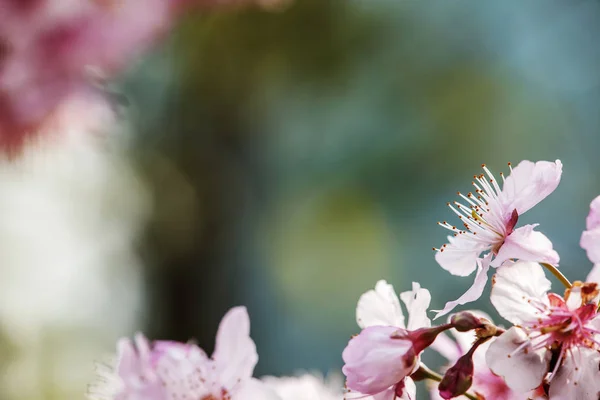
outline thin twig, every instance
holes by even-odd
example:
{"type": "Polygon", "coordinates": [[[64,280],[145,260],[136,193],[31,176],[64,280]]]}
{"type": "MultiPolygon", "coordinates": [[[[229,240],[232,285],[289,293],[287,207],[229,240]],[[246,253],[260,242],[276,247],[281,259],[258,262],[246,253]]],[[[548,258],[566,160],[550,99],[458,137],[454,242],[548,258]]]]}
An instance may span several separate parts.
{"type": "Polygon", "coordinates": [[[543,267],[547,268],[561,283],[568,289],[572,288],[572,283],[554,266],[550,264],[546,263],[540,263],[543,267]]]}

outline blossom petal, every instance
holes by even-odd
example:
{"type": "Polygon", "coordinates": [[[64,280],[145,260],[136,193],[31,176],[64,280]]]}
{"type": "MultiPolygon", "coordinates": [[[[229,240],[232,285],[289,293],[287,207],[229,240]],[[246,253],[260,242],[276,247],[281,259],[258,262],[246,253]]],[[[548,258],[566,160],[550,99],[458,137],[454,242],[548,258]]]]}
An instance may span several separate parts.
{"type": "Polygon", "coordinates": [[[476,261],[481,253],[490,247],[477,242],[468,237],[469,234],[463,234],[456,237],[448,236],[449,243],[435,254],[435,258],[439,265],[453,275],[460,276],[467,276],[473,272],[476,268],[476,261]]]}
{"type": "Polygon", "coordinates": [[[400,397],[396,397],[396,399],[403,400],[415,400],[416,398],[416,385],[413,380],[412,378],[408,377],[404,379],[404,388],[401,396],[400,397]]]}
{"type": "Polygon", "coordinates": [[[562,365],[558,371],[556,377],[552,378],[549,392],[550,400],[573,399],[597,399],[600,392],[600,353],[591,349],[580,347],[577,351],[567,352],[562,365]]]}
{"type": "Polygon", "coordinates": [[[119,376],[124,376],[136,374],[139,372],[139,359],[133,344],[131,340],[127,338],[123,338],[118,341],[117,346],[117,356],[118,358],[116,371],[119,376]]]}
{"type": "Polygon", "coordinates": [[[483,259],[477,259],[477,272],[472,286],[461,296],[456,300],[447,302],[442,310],[438,311],[434,318],[436,319],[451,312],[456,306],[466,304],[474,301],[480,298],[488,280],[488,273],[490,266],[491,252],[483,259]]]}
{"type": "Polygon", "coordinates": [[[596,264],[600,263],[600,195],[591,202],[590,211],[586,220],[586,226],[587,230],[583,232],[580,242],[581,247],[585,249],[590,260],[596,264]]]}
{"type": "Polygon", "coordinates": [[[427,289],[421,288],[419,283],[413,282],[412,291],[407,291],[400,294],[400,296],[407,308],[409,316],[409,320],[407,326],[407,330],[414,330],[431,326],[431,322],[427,315],[427,310],[430,304],[431,298],[430,292],[427,289]]]}
{"type": "Polygon", "coordinates": [[[250,337],[250,322],[246,307],[234,307],[223,318],[221,322],[217,333],[215,349],[213,356],[221,384],[225,387],[229,389],[236,385],[239,380],[251,377],[255,366],[258,360],[255,344],[250,337]]]}
{"type": "Polygon", "coordinates": [[[389,388],[368,398],[367,397],[363,395],[363,397],[356,397],[346,398],[348,399],[377,400],[397,400],[395,388],[393,387],[389,387],[389,388]]]}
{"type": "Polygon", "coordinates": [[[600,227],[600,195],[591,202],[590,207],[590,211],[586,219],[586,226],[587,230],[592,230],[600,227]]]}
{"type": "Polygon", "coordinates": [[[554,191],[558,185],[560,181],[562,173],[562,164],[560,160],[553,162],[543,161],[533,162],[525,160],[521,162],[513,168],[511,173],[505,180],[502,191],[501,197],[504,208],[511,211],[516,209],[519,215],[523,214],[541,201],[554,191]]]}
{"type": "Polygon", "coordinates": [[[600,264],[595,264],[587,276],[586,281],[587,282],[596,282],[600,287],[600,264]]]}
{"type": "Polygon", "coordinates": [[[515,230],[509,235],[506,238],[498,253],[492,263],[492,266],[497,267],[509,259],[518,259],[524,261],[532,261],[549,263],[555,265],[559,263],[559,257],[557,252],[553,248],[552,242],[543,234],[534,230],[537,225],[525,225],[515,230]]]}
{"type": "Polygon", "coordinates": [[[371,326],[393,326],[401,328],[405,328],[404,318],[398,297],[395,292],[393,286],[384,280],[377,281],[377,283],[374,290],[369,290],[361,296],[358,302],[356,313],[357,323],[362,329],[371,326]]]}
{"type": "Polygon", "coordinates": [[[268,385],[255,378],[251,378],[243,381],[240,386],[231,397],[232,400],[254,400],[258,399],[265,400],[282,400],[275,391],[271,389],[268,385]]]}
{"type": "Polygon", "coordinates": [[[412,344],[410,340],[394,339],[390,336],[399,330],[394,327],[373,326],[363,329],[361,333],[350,340],[342,355],[344,362],[343,373],[347,377],[346,384],[349,389],[371,395],[379,393],[396,384],[411,373],[417,358],[409,355],[412,350],[412,344]]]}
{"type": "Polygon", "coordinates": [[[512,327],[493,342],[486,353],[486,361],[488,366],[494,373],[503,377],[509,387],[518,392],[524,392],[532,390],[539,386],[548,370],[551,354],[545,348],[535,351],[530,343],[524,346],[522,345],[529,340],[526,334],[518,327],[512,327]]]}
{"type": "Polygon", "coordinates": [[[588,230],[583,232],[580,241],[580,246],[586,250],[588,258],[595,264],[600,263],[600,228],[597,228],[593,230],[588,230]]]}
{"type": "Polygon", "coordinates": [[[549,303],[546,293],[551,288],[551,283],[545,276],[543,269],[539,264],[531,262],[518,262],[511,265],[505,265],[499,268],[493,278],[492,288],[490,300],[500,315],[507,320],[515,324],[536,320],[540,313],[540,308],[547,307],[549,303]]]}

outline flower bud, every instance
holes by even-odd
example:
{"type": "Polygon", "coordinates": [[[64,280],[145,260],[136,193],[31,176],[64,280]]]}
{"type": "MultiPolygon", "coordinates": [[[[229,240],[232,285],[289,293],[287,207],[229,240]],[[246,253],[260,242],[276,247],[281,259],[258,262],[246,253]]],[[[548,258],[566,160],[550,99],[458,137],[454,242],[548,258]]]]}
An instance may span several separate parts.
{"type": "Polygon", "coordinates": [[[462,332],[466,332],[475,329],[483,327],[483,319],[481,319],[469,312],[459,312],[459,313],[452,315],[450,322],[457,331],[462,332]]]}
{"type": "Polygon", "coordinates": [[[474,367],[472,359],[472,353],[470,352],[459,358],[459,359],[454,366],[447,370],[443,378],[438,387],[440,395],[443,399],[450,399],[465,394],[472,384],[473,379],[474,367]]]}
{"type": "Polygon", "coordinates": [[[345,364],[342,370],[346,378],[346,384],[349,389],[365,394],[373,395],[383,391],[392,386],[397,384],[412,373],[417,363],[417,356],[413,349],[413,343],[408,339],[393,337],[399,329],[393,327],[379,326],[372,326],[362,330],[360,334],[350,340],[342,355],[345,364]]]}

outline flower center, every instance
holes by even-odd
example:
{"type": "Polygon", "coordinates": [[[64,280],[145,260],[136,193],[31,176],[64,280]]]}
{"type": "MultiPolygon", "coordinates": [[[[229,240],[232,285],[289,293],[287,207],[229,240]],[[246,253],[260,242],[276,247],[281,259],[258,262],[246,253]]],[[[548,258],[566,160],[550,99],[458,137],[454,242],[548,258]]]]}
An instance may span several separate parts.
{"type": "MultiPolygon", "coordinates": [[[[456,192],[464,202],[456,201],[446,204],[460,219],[465,230],[460,229],[446,221],[437,223],[439,225],[453,232],[455,237],[462,235],[486,247],[491,247],[495,254],[502,245],[505,239],[513,230],[518,218],[516,210],[507,218],[501,199],[502,190],[494,176],[486,166],[481,164],[485,174],[475,175],[472,183],[475,189],[475,195],[471,191],[465,195],[460,192],[456,192]]],[[[501,172],[502,181],[506,180],[501,172]]],[[[438,250],[443,251],[445,246],[438,250]]]]}
{"type": "Polygon", "coordinates": [[[549,348],[555,345],[561,346],[564,352],[576,346],[600,349],[600,343],[594,338],[600,332],[588,323],[598,316],[595,304],[586,304],[574,310],[570,310],[563,306],[554,307],[550,307],[549,312],[546,317],[542,317],[536,323],[526,324],[522,327],[529,332],[530,339],[534,349],[539,349],[544,347],[549,348]]]}

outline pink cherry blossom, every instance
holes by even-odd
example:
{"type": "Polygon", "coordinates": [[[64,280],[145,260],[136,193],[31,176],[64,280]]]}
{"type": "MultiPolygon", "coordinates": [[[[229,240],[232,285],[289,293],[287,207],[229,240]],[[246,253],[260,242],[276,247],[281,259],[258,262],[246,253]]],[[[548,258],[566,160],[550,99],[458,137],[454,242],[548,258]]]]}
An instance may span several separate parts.
{"type": "Polygon", "coordinates": [[[431,322],[426,314],[431,298],[429,291],[423,288],[417,283],[413,283],[413,290],[401,293],[400,297],[406,306],[409,315],[407,324],[398,298],[393,286],[382,280],[376,283],[375,290],[370,290],[362,295],[358,302],[356,316],[358,325],[363,329],[360,334],[351,340],[343,353],[344,364],[343,371],[347,378],[346,384],[349,391],[346,398],[361,398],[371,394],[376,400],[415,400],[416,387],[409,375],[419,366],[419,354],[423,349],[418,349],[412,337],[397,337],[399,332],[408,333],[431,327],[431,322]]]}
{"type": "Polygon", "coordinates": [[[0,0],[0,146],[19,147],[29,134],[37,133],[38,129],[60,104],[67,99],[99,90],[94,83],[99,75],[110,80],[124,70],[168,32],[176,20],[190,7],[222,6],[256,2],[252,0],[111,0],[105,1],[83,0],[0,0]]]}
{"type": "Polygon", "coordinates": [[[118,343],[118,361],[115,369],[99,371],[100,380],[90,391],[89,398],[96,400],[169,400],[194,399],[209,400],[279,400],[278,396],[260,381],[251,377],[258,358],[254,343],[249,335],[250,323],[245,307],[237,307],[230,310],[222,320],[217,333],[215,351],[210,359],[197,345],[165,341],[158,341],[151,343],[141,335],[136,335],[134,342],[124,338],[118,343]]]}
{"type": "MultiPolygon", "coordinates": [[[[494,339],[479,346],[473,355],[474,372],[472,385],[470,391],[482,395],[485,399],[504,400],[523,400],[523,394],[515,392],[507,386],[503,379],[491,371],[487,366],[485,359],[485,355],[487,350],[494,339]]],[[[464,332],[459,332],[452,328],[450,331],[455,340],[444,334],[440,334],[431,347],[447,359],[450,365],[452,365],[471,348],[476,339],[474,331],[464,332]]],[[[433,400],[441,400],[437,384],[430,387],[430,398],[433,400]]],[[[482,312],[478,311],[472,311],[470,312],[480,318],[484,318],[491,320],[489,316],[482,312]]]]}
{"type": "Polygon", "coordinates": [[[455,226],[445,221],[438,224],[454,233],[448,238],[449,242],[438,249],[435,258],[442,268],[457,276],[466,276],[477,270],[476,278],[472,287],[456,301],[448,302],[435,318],[447,314],[457,305],[465,304],[480,298],[487,281],[487,273],[490,266],[499,268],[506,260],[517,259],[558,264],[559,257],[548,238],[541,233],[534,230],[537,224],[523,226],[515,229],[519,216],[526,212],[554,191],[559,184],[562,172],[562,163],[558,159],[554,162],[542,161],[535,162],[523,161],[516,166],[506,178],[501,173],[502,188],[490,170],[483,164],[484,173],[474,177],[473,185],[476,193],[458,194],[462,200],[447,204],[461,221],[460,227],[455,226]],[[480,258],[483,252],[485,257],[480,258]]]}
{"type": "Polygon", "coordinates": [[[554,293],[548,293],[550,282],[546,279],[541,265],[531,262],[518,262],[499,269],[495,275],[492,289],[491,300],[500,315],[515,325],[494,341],[490,346],[486,356],[487,364],[493,372],[503,377],[510,388],[518,392],[524,392],[535,389],[545,382],[549,385],[549,400],[570,399],[595,399],[600,389],[600,370],[599,340],[600,316],[597,311],[597,304],[588,302],[589,298],[580,296],[580,292],[567,292],[566,299],[554,293]]]}

